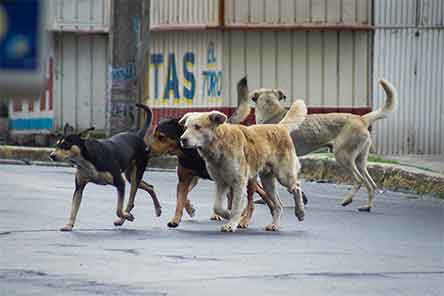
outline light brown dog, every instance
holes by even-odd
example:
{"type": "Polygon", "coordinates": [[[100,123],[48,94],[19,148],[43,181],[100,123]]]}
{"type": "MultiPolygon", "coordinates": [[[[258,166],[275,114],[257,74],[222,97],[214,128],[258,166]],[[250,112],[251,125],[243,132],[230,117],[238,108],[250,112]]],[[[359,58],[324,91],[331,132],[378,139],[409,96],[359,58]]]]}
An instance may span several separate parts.
{"type": "MultiPolygon", "coordinates": [[[[298,130],[293,131],[291,134],[296,150],[298,156],[304,155],[323,147],[332,147],[337,162],[347,169],[353,177],[355,181],[355,185],[349,194],[344,198],[342,205],[346,206],[352,202],[353,197],[360,188],[362,184],[367,188],[368,194],[368,204],[358,209],[361,211],[370,211],[373,205],[374,192],[377,186],[367,171],[367,160],[372,141],[368,128],[375,121],[386,117],[388,113],[394,111],[396,104],[396,90],[390,83],[385,80],[380,80],[379,82],[385,91],[387,98],[385,105],[378,110],[374,111],[362,116],[344,113],[314,114],[307,115],[306,118],[298,130]]],[[[287,113],[287,109],[279,102],[285,99],[285,95],[282,90],[274,89],[259,89],[251,92],[249,96],[255,103],[256,122],[260,124],[271,124],[279,122],[287,113]]]]}
{"type": "Polygon", "coordinates": [[[300,166],[289,132],[297,128],[304,119],[307,112],[304,101],[296,101],[280,124],[268,125],[256,125],[248,127],[235,124],[227,124],[227,115],[217,111],[201,113],[188,113],[183,116],[180,122],[186,128],[181,138],[181,145],[185,148],[197,148],[199,153],[205,160],[209,174],[216,183],[216,191],[214,205],[214,212],[230,221],[222,227],[222,231],[235,232],[240,222],[242,213],[245,207],[245,199],[242,199],[242,194],[246,187],[248,181],[257,179],[258,174],[269,199],[268,203],[271,209],[272,223],[266,226],[266,230],[275,231],[279,229],[282,206],[276,193],[275,184],[275,178],[293,195],[295,202],[295,214],[301,222],[304,218],[304,206],[297,176],[300,166]],[[230,188],[233,193],[232,207],[231,212],[223,208],[223,196],[230,188]]]}

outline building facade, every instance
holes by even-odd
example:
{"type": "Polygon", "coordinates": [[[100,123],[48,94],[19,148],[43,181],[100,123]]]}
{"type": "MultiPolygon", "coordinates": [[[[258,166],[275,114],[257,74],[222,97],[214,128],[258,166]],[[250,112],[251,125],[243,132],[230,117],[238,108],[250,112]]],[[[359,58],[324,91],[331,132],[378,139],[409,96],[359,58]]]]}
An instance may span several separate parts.
{"type": "Polygon", "coordinates": [[[62,0],[49,2],[48,28],[51,32],[50,49],[47,59],[46,91],[38,98],[11,98],[9,107],[10,135],[48,134],[67,123],[79,130],[93,126],[107,135],[136,126],[138,122],[134,103],[141,100],[154,108],[154,121],[166,116],[179,116],[189,111],[201,111],[218,109],[230,115],[237,105],[236,82],[247,75],[250,89],[265,87],[282,89],[287,95],[287,106],[295,99],[305,99],[311,113],[328,112],[348,112],[363,114],[382,105],[386,97],[376,82],[383,77],[392,82],[398,90],[399,102],[397,110],[386,119],[376,122],[372,129],[376,151],[381,154],[404,154],[409,153],[444,154],[444,75],[443,71],[444,25],[444,2],[439,0],[152,0],[62,0]]]}
{"type": "Polygon", "coordinates": [[[250,89],[262,87],[281,88],[286,92],[288,98],[306,100],[310,112],[326,112],[341,111],[361,114],[370,111],[371,82],[372,32],[371,20],[372,14],[372,1],[293,1],[270,1],[262,0],[220,1],[216,0],[204,1],[152,0],[151,5],[151,38],[148,76],[145,97],[147,103],[155,107],[155,118],[166,116],[178,116],[190,110],[198,111],[218,108],[228,113],[232,112],[237,103],[236,86],[237,81],[247,75],[250,89]]]}

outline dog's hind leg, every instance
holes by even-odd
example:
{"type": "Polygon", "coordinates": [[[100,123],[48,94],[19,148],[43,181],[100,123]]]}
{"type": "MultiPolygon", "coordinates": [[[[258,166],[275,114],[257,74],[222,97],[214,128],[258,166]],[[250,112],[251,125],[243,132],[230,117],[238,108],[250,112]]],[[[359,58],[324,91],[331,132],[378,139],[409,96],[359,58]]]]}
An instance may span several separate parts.
{"type": "Polygon", "coordinates": [[[150,184],[142,180],[141,180],[139,184],[139,188],[145,191],[151,196],[155,209],[155,213],[157,217],[160,217],[162,212],[160,203],[154,190],[154,189],[153,185],[150,184]]]}
{"type": "MultiPolygon", "coordinates": [[[[355,184],[352,189],[350,193],[345,197],[342,203],[343,206],[346,206],[352,202],[354,196],[361,186],[363,184],[365,185],[369,193],[372,192],[372,188],[370,184],[367,180],[360,172],[357,167],[356,162],[356,157],[349,158],[342,157],[337,155],[336,158],[338,162],[346,168],[349,169],[352,175],[355,180],[355,184]]],[[[365,211],[370,211],[371,206],[367,208],[363,209],[365,211]]]]}
{"type": "Polygon", "coordinates": [[[76,174],[75,181],[75,190],[73,196],[71,209],[69,218],[68,223],[63,226],[60,230],[61,231],[70,231],[73,229],[76,219],[77,215],[82,199],[83,191],[87,183],[87,181],[82,179],[78,174],[76,174]]]}
{"type": "Polygon", "coordinates": [[[356,164],[358,169],[362,175],[363,176],[363,180],[368,192],[368,202],[366,206],[363,206],[357,209],[360,211],[365,211],[369,212],[373,206],[373,202],[375,190],[377,186],[373,180],[368,172],[367,167],[367,159],[371,144],[369,140],[363,150],[358,156],[356,160],[356,164]]]}
{"type": "Polygon", "coordinates": [[[266,194],[266,198],[264,200],[267,204],[270,210],[272,217],[272,223],[265,226],[266,231],[278,231],[280,226],[280,220],[282,212],[282,205],[279,199],[276,189],[275,179],[272,173],[260,173],[260,177],[263,188],[266,194]]]}

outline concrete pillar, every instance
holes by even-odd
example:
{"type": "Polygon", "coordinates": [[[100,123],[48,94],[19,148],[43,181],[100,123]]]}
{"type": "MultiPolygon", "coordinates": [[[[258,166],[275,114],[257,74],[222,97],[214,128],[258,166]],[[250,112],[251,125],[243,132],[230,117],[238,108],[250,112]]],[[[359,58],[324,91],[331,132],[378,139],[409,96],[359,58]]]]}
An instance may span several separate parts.
{"type": "Polygon", "coordinates": [[[139,97],[140,91],[140,84],[138,80],[142,71],[140,61],[143,57],[142,50],[144,32],[148,27],[143,28],[144,15],[149,9],[149,1],[145,0],[114,0],[112,7],[111,27],[110,36],[110,49],[109,56],[110,64],[108,70],[107,120],[107,133],[112,134],[132,128],[136,127],[138,123],[137,121],[135,103],[141,100],[139,97]]]}

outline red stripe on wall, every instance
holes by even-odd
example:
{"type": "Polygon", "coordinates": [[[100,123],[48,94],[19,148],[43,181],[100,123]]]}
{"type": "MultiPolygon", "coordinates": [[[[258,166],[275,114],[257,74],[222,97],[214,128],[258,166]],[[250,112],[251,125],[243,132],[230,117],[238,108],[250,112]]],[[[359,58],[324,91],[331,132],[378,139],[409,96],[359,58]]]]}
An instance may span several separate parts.
{"type": "Polygon", "coordinates": [[[33,112],[34,110],[34,99],[32,98],[28,99],[27,98],[28,106],[28,110],[29,112],[33,112]]]}
{"type": "Polygon", "coordinates": [[[13,112],[21,112],[22,110],[22,99],[20,98],[12,98],[13,110],[13,112]]]}
{"type": "MultiPolygon", "coordinates": [[[[236,108],[232,107],[220,107],[218,108],[212,107],[200,108],[188,108],[184,109],[180,108],[152,108],[153,114],[153,124],[157,125],[160,119],[169,117],[170,118],[177,118],[182,117],[185,113],[190,112],[206,112],[214,110],[220,111],[229,116],[234,112],[236,108]]],[[[308,107],[308,114],[321,113],[331,113],[335,112],[342,113],[350,113],[358,115],[363,115],[371,111],[371,107],[357,107],[353,108],[345,107],[308,107]]],[[[252,110],[247,118],[244,122],[245,125],[255,124],[254,108],[252,110]]]]}
{"type": "Polygon", "coordinates": [[[49,58],[49,76],[47,85],[48,99],[49,106],[48,110],[53,110],[53,58],[51,58],[53,57],[49,58]]]}

